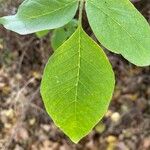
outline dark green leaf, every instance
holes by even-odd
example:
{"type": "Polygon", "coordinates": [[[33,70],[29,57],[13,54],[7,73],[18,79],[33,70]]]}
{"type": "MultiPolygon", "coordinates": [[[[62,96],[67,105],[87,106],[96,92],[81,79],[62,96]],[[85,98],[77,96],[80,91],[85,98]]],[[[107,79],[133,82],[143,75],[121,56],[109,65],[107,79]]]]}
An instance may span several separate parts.
{"type": "Polygon", "coordinates": [[[75,31],[77,27],[77,20],[73,20],[66,25],[65,26],[54,30],[52,34],[51,41],[52,46],[54,50],[55,50],[65,42],[75,31]]]}

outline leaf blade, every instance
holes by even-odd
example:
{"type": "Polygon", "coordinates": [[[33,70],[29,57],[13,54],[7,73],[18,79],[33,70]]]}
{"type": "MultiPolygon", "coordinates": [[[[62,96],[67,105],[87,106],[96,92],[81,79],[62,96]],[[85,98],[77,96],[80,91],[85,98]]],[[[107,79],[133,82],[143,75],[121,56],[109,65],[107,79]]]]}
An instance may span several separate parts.
{"type": "Polygon", "coordinates": [[[121,55],[134,64],[140,66],[145,66],[150,65],[150,28],[148,24],[144,18],[134,7],[128,0],[121,0],[123,1],[115,0],[116,1],[108,0],[103,0],[99,1],[97,0],[93,1],[91,0],[87,0],[86,5],[86,10],[89,22],[95,34],[98,39],[105,47],[111,51],[121,55]]]}
{"type": "Polygon", "coordinates": [[[3,24],[5,28],[16,32],[20,34],[27,34],[37,32],[39,31],[52,29],[60,27],[68,23],[74,16],[77,10],[78,5],[78,1],[76,0],[61,0],[58,2],[59,1],[49,0],[42,0],[44,1],[38,0],[25,0],[20,6],[16,15],[3,17],[1,18],[0,19],[1,24],[3,24]]]}
{"type": "Polygon", "coordinates": [[[89,133],[95,125],[103,116],[107,109],[111,99],[114,87],[114,75],[110,64],[103,51],[96,44],[96,43],[91,40],[83,30],[79,27],[69,40],[68,40],[60,47],[55,51],[54,55],[50,58],[48,62],[42,79],[41,88],[41,94],[46,108],[48,113],[53,119],[56,125],[61,128],[64,132],[66,134],[76,143],[83,137],[89,133]],[[108,84],[107,88],[104,84],[108,84]]]}

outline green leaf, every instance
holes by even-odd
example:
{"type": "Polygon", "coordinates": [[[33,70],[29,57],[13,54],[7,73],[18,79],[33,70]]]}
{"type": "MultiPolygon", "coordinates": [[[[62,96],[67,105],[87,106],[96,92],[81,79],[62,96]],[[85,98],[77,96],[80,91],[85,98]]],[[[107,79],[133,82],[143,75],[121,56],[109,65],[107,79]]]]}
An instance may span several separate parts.
{"type": "Polygon", "coordinates": [[[57,49],[49,60],[46,66],[42,80],[41,87],[41,93],[46,109],[48,113],[52,118],[57,126],[62,130],[63,130],[65,134],[69,136],[73,142],[77,143],[80,139],[89,133],[92,129],[102,118],[106,112],[111,99],[114,88],[114,74],[111,66],[106,56],[101,48],[85,33],[81,27],[79,27],[75,32],[62,46],[57,49]]]}
{"type": "Polygon", "coordinates": [[[150,65],[150,29],[149,25],[144,18],[135,8],[130,2],[129,0],[87,0],[86,3],[86,10],[89,22],[95,34],[98,39],[105,47],[111,51],[122,55],[128,60],[134,64],[140,66],[145,66],[150,65]]]}
{"type": "Polygon", "coordinates": [[[73,20],[63,27],[56,29],[53,31],[51,39],[51,43],[54,50],[55,50],[60,46],[74,33],[77,28],[77,20],[73,19],[73,20]]]}
{"type": "Polygon", "coordinates": [[[49,32],[49,30],[42,30],[44,31],[40,31],[35,33],[38,38],[42,38],[48,34],[49,32]]]}
{"type": "Polygon", "coordinates": [[[14,31],[21,34],[27,34],[37,32],[39,31],[52,29],[60,27],[68,23],[74,16],[76,12],[78,5],[78,1],[76,0],[30,0],[25,0],[20,6],[16,15],[0,18],[0,23],[4,25],[7,29],[14,31]]]}

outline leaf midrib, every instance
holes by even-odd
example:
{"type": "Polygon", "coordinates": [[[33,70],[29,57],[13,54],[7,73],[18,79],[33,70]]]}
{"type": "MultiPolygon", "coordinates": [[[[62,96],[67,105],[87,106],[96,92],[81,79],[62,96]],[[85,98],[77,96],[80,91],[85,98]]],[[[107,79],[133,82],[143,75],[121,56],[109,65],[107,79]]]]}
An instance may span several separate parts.
{"type": "Polygon", "coordinates": [[[77,73],[77,78],[75,86],[76,87],[75,90],[75,99],[74,104],[75,104],[74,108],[75,114],[75,120],[74,127],[77,127],[77,113],[76,108],[77,110],[77,104],[78,92],[78,88],[79,84],[80,74],[81,60],[81,30],[79,26],[78,43],[79,41],[78,55],[78,60],[77,64],[78,68],[77,73]]]}
{"type": "MultiPolygon", "coordinates": [[[[73,89],[75,89],[75,93],[74,100],[70,102],[69,101],[69,106],[72,105],[73,105],[74,109],[74,116],[73,120],[74,124],[74,128],[78,127],[79,128],[77,120],[77,111],[78,95],[78,91],[79,83],[81,82],[80,79],[80,73],[81,69],[80,71],[81,65],[81,27],[78,27],[78,47],[77,52],[78,50],[77,55],[78,55],[77,64],[77,68],[76,66],[77,70],[77,75],[74,77],[76,81],[74,86],[67,91],[64,95],[67,95],[65,94],[69,92],[73,89]]],[[[66,108],[68,108],[68,104],[64,109],[58,112],[61,114],[62,114],[63,111],[65,111],[66,108]]],[[[56,105],[58,105],[61,101],[62,100],[60,97],[60,99],[57,103],[56,105]]],[[[72,77],[71,81],[73,79],[72,77]]],[[[58,109],[54,110],[57,111],[57,110],[58,109]]]]}

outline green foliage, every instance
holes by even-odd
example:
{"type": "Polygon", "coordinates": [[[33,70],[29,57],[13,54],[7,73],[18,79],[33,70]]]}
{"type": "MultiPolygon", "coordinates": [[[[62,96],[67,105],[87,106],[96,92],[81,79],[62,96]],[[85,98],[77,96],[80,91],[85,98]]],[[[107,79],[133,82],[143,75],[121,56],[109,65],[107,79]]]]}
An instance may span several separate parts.
{"type": "Polygon", "coordinates": [[[43,77],[41,87],[41,92],[47,111],[57,125],[76,143],[92,129],[98,121],[102,118],[108,107],[113,92],[114,86],[114,75],[110,64],[106,56],[100,47],[91,39],[88,36],[82,29],[83,28],[79,27],[78,28],[68,41],[67,41],[60,47],[56,50],[54,54],[49,60],[46,66],[43,77]]]}
{"type": "Polygon", "coordinates": [[[44,31],[40,31],[35,33],[38,38],[42,38],[48,34],[49,32],[49,30],[42,30],[44,31]]]}
{"type": "Polygon", "coordinates": [[[46,65],[41,85],[41,94],[47,111],[58,127],[76,143],[83,137],[89,133],[92,129],[104,115],[107,110],[113,91],[115,83],[112,68],[106,56],[100,47],[83,31],[81,22],[82,18],[82,12],[85,1],[86,5],[85,8],[90,25],[99,41],[107,48],[113,52],[120,54],[135,65],[142,66],[150,65],[150,27],[143,17],[128,0],[58,0],[25,0],[20,6],[16,15],[4,17],[0,18],[0,23],[6,28],[21,34],[25,34],[37,32],[37,36],[41,37],[47,34],[50,29],[55,29],[51,41],[54,49],[58,48],[51,57],[46,65]],[[75,23],[69,23],[75,15],[79,3],[80,1],[79,17],[79,21],[77,30],[75,23]]]}
{"type": "Polygon", "coordinates": [[[16,32],[20,34],[27,34],[36,32],[44,30],[57,28],[62,26],[69,22],[74,16],[76,12],[78,4],[78,1],[76,0],[58,0],[60,1],[52,0],[25,0],[20,6],[16,15],[4,17],[0,19],[0,23],[1,23],[8,29],[16,32]]]}
{"type": "Polygon", "coordinates": [[[55,50],[65,42],[75,31],[78,25],[77,22],[78,21],[74,19],[66,25],[57,29],[54,30],[52,34],[51,41],[52,46],[54,50],[55,50]]]}
{"type": "Polygon", "coordinates": [[[150,29],[149,25],[144,18],[135,8],[130,2],[129,0],[87,0],[86,6],[86,10],[89,21],[90,24],[93,30],[93,31],[98,39],[105,47],[113,52],[120,54],[128,60],[134,64],[140,66],[146,66],[150,64],[150,29]]]}

